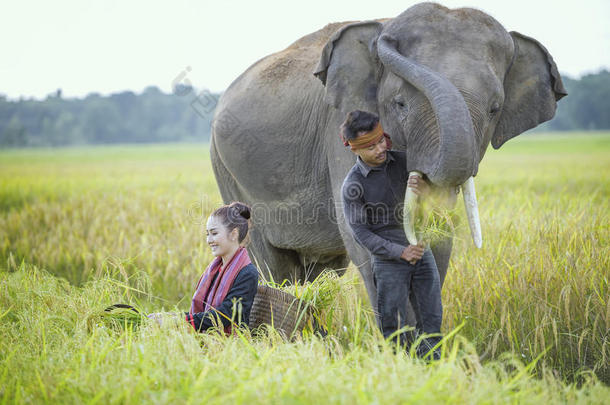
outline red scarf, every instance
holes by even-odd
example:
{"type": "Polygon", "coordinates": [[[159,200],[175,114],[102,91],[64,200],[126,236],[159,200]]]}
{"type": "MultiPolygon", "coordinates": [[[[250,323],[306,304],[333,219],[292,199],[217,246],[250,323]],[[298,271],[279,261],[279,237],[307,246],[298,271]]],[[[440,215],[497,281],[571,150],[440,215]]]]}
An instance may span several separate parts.
{"type": "MultiPolygon", "coordinates": [[[[223,268],[221,257],[216,257],[208,267],[199,280],[196,290],[193,296],[189,314],[191,320],[193,314],[196,313],[208,311],[212,308],[217,308],[225,299],[241,269],[251,263],[247,250],[241,246],[235,253],[228,263],[223,268]]],[[[225,332],[231,333],[231,325],[225,327],[225,332]]]]}

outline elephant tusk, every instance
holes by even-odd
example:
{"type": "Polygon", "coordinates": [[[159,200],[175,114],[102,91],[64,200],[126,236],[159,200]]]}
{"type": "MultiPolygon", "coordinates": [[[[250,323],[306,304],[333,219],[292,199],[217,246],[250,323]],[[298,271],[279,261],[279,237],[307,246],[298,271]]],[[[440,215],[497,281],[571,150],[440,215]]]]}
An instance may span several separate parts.
{"type": "Polygon", "coordinates": [[[482,235],[475,189],[474,179],[471,175],[461,186],[465,208],[472,237],[475,245],[478,249],[482,247],[482,235]]]}
{"type": "MultiPolygon", "coordinates": [[[[416,245],[418,243],[414,227],[415,221],[415,214],[417,206],[417,196],[410,187],[406,187],[405,196],[403,212],[403,226],[406,237],[408,241],[411,245],[416,245]]],[[[422,177],[422,173],[417,171],[413,171],[409,173],[409,177],[413,176],[417,176],[422,177]]]]}

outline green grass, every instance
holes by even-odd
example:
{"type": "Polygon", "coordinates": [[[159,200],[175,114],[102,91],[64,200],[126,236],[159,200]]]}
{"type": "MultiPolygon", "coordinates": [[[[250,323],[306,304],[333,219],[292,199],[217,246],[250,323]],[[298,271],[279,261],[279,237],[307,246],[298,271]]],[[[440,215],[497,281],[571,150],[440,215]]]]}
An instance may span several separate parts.
{"type": "Polygon", "coordinates": [[[203,220],[221,202],[211,169],[207,148],[201,145],[114,146],[0,151],[0,403],[129,403],[140,402],[331,403],[464,402],[480,403],[603,402],[608,398],[610,351],[609,249],[610,134],[573,134],[565,135],[525,135],[507,143],[500,151],[488,150],[476,180],[484,240],[483,250],[474,249],[461,212],[452,261],[443,291],[445,344],[443,361],[429,365],[395,350],[380,337],[356,272],[351,267],[342,279],[328,274],[311,285],[285,287],[314,304],[330,335],[325,339],[309,335],[288,344],[271,330],[264,336],[252,337],[247,333],[228,339],[215,334],[194,335],[184,323],[160,327],[145,320],[137,329],[106,322],[100,315],[105,306],[118,302],[137,304],[148,310],[186,310],[197,278],[212,258],[202,236],[203,220]]]}
{"type": "Polygon", "coordinates": [[[509,351],[528,360],[547,348],[544,361],[560,375],[569,377],[586,368],[595,369],[603,381],[610,383],[610,296],[608,286],[610,275],[610,203],[610,135],[545,136],[524,137],[510,142],[501,150],[488,152],[477,179],[478,193],[485,247],[478,252],[468,239],[467,230],[462,230],[463,238],[457,244],[443,296],[446,311],[445,326],[450,328],[467,318],[470,325],[462,331],[486,357],[494,358],[498,352],[509,351]]]}

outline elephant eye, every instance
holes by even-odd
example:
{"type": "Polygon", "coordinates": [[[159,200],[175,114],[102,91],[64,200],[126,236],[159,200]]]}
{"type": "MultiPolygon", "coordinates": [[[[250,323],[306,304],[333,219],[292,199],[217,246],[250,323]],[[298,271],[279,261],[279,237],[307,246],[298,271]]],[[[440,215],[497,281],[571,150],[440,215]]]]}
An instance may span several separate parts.
{"type": "Polygon", "coordinates": [[[405,104],[404,99],[402,95],[397,95],[393,98],[393,102],[399,106],[399,107],[404,108],[405,106],[405,104]]]}
{"type": "Polygon", "coordinates": [[[496,114],[500,109],[500,104],[498,102],[494,102],[491,107],[489,113],[492,115],[496,114]]]}

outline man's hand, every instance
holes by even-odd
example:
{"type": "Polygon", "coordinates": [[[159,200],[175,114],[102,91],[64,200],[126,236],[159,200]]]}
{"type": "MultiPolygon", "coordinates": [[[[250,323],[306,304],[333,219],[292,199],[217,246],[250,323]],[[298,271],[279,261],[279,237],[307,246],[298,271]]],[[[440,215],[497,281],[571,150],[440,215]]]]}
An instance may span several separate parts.
{"type": "Polygon", "coordinates": [[[429,193],[430,187],[424,179],[417,175],[413,175],[408,178],[407,187],[411,188],[415,194],[419,196],[423,196],[429,193]]]}
{"type": "Polygon", "coordinates": [[[413,265],[422,258],[424,251],[423,245],[410,245],[406,247],[403,251],[400,258],[406,261],[413,265]]]}

